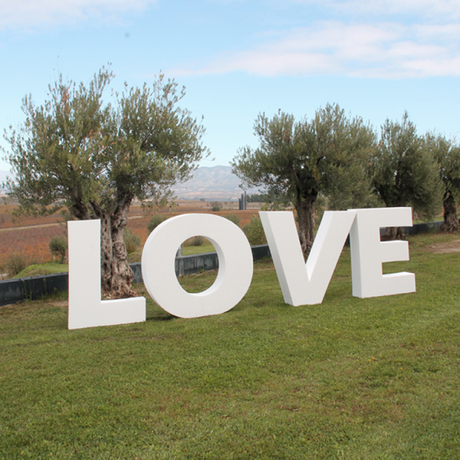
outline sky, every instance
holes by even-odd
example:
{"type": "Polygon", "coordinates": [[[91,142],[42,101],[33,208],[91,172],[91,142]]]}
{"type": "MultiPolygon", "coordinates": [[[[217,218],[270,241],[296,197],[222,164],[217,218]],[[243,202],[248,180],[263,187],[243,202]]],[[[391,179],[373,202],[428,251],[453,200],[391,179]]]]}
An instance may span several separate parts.
{"type": "MultiPolygon", "coordinates": [[[[26,119],[21,109],[22,98],[30,93],[35,104],[40,105],[46,100],[48,86],[62,74],[65,79],[87,83],[101,67],[110,63],[115,76],[111,87],[151,85],[160,73],[186,87],[186,95],[180,103],[207,128],[203,141],[212,153],[200,166],[228,165],[243,146],[258,147],[252,126],[259,113],[264,113],[270,118],[280,110],[294,115],[296,119],[314,117],[315,111],[329,103],[338,104],[351,116],[359,116],[372,124],[378,133],[386,119],[398,121],[406,110],[421,135],[428,130],[460,139],[460,0],[13,0],[0,0],[0,52],[2,69],[0,73],[0,130],[18,126],[26,119]]],[[[9,170],[8,162],[1,160],[0,170],[9,170]]],[[[8,150],[8,143],[2,139],[0,145],[8,150]]]]}

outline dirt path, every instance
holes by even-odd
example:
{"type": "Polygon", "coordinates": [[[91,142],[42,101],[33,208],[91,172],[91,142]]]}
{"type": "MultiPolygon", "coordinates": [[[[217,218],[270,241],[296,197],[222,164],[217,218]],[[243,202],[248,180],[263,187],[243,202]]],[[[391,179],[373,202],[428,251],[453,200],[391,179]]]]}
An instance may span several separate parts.
{"type": "Polygon", "coordinates": [[[430,246],[430,251],[435,254],[449,253],[453,253],[460,252],[460,239],[456,239],[458,240],[452,240],[452,241],[434,244],[430,246]]]}
{"type": "Polygon", "coordinates": [[[62,225],[59,223],[48,223],[50,224],[46,224],[32,225],[28,226],[16,227],[0,228],[0,233],[4,232],[22,230],[30,229],[35,228],[39,228],[52,227],[62,225]]]}
{"type": "MultiPolygon", "coordinates": [[[[53,223],[43,224],[16,227],[0,228],[0,233],[4,232],[22,230],[37,228],[43,228],[64,225],[62,222],[57,222],[53,223]]],[[[129,220],[141,218],[144,216],[129,216],[128,219],[129,220]]]]}

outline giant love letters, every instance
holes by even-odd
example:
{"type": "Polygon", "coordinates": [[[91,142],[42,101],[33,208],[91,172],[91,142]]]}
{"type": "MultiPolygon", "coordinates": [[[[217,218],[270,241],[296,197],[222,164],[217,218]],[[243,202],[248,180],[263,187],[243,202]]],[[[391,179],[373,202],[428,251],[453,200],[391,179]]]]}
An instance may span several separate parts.
{"type": "MultiPolygon", "coordinates": [[[[306,264],[303,257],[292,212],[260,212],[261,218],[285,302],[293,306],[318,304],[322,302],[346,239],[350,235],[353,296],[363,298],[415,292],[415,274],[404,272],[383,275],[381,263],[409,260],[408,242],[402,241],[380,242],[380,227],[412,226],[412,208],[378,208],[325,212],[306,264]]],[[[167,219],[151,233],[145,244],[142,256],[142,272],[145,285],[152,298],[164,309],[175,316],[191,318],[223,313],[231,309],[244,297],[252,281],[253,267],[251,248],[243,232],[227,219],[209,214],[186,214],[167,219]],[[187,239],[199,234],[210,240],[216,249],[219,260],[219,271],[215,283],[206,291],[196,294],[186,292],[178,282],[175,272],[175,254],[180,244],[187,239]]],[[[145,321],[145,297],[102,301],[100,282],[100,220],[69,222],[69,306],[68,325],[69,329],[130,323],[145,321]]]]}

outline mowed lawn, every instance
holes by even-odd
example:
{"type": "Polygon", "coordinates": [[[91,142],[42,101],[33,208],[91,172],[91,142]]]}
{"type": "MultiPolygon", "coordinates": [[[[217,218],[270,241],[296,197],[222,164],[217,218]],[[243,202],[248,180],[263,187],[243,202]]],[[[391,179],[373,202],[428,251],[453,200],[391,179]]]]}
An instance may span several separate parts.
{"type": "MultiPolygon", "coordinates": [[[[252,286],[242,302],[224,315],[195,319],[172,318],[149,299],[146,323],[68,331],[66,302],[64,296],[0,308],[0,458],[7,459],[342,459],[460,459],[460,253],[456,251],[458,236],[424,235],[411,238],[411,262],[385,264],[385,272],[408,271],[416,273],[417,293],[361,300],[351,296],[350,253],[346,247],[322,305],[297,307],[285,306],[271,261],[256,263],[252,286]]],[[[216,274],[208,273],[183,279],[196,292],[216,274]]]]}

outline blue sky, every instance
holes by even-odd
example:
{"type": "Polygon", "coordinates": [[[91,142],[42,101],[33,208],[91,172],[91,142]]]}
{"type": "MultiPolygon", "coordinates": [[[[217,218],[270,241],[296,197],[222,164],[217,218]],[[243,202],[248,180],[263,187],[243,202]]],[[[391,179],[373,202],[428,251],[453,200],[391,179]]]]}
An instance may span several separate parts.
{"type": "MultiPolygon", "coordinates": [[[[435,130],[450,137],[460,136],[460,0],[99,0],[0,0],[0,51],[2,67],[0,74],[0,129],[18,125],[24,118],[20,107],[23,96],[30,93],[38,105],[45,100],[48,85],[62,73],[65,78],[87,82],[100,67],[110,62],[115,75],[114,88],[121,88],[125,80],[131,87],[153,82],[160,70],[186,88],[186,95],[181,104],[202,120],[207,130],[204,141],[211,151],[210,158],[201,162],[203,166],[228,165],[240,147],[258,145],[253,133],[253,123],[259,112],[264,112],[270,117],[280,109],[298,118],[314,116],[315,110],[329,103],[337,103],[350,114],[371,122],[377,131],[386,118],[398,121],[406,109],[420,133],[435,130]]],[[[0,162],[0,169],[8,169],[8,163],[0,162]]]]}

